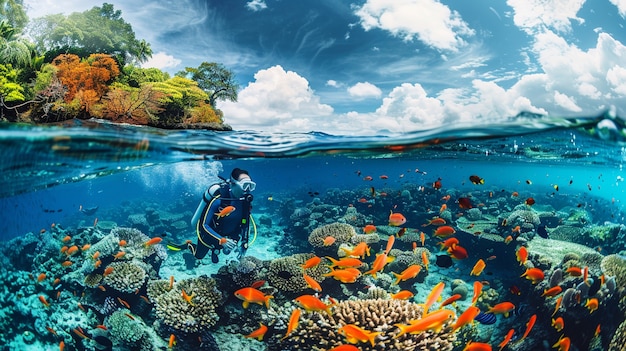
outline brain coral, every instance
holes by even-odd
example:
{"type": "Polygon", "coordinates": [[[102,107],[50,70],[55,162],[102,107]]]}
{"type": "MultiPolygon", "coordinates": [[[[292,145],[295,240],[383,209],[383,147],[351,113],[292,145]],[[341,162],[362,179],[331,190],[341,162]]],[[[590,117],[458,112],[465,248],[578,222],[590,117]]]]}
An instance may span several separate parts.
{"type": "Polygon", "coordinates": [[[218,321],[219,317],[215,310],[217,306],[222,303],[222,295],[216,288],[215,280],[206,276],[200,276],[200,277],[184,280],[175,284],[174,288],[167,292],[162,294],[156,298],[156,316],[164,325],[181,332],[186,333],[193,333],[206,331],[218,321]],[[188,295],[192,297],[190,303],[183,298],[182,290],[188,295]]]}
{"type": "Polygon", "coordinates": [[[106,267],[114,268],[112,272],[103,278],[102,283],[121,292],[128,293],[132,293],[141,288],[147,279],[147,275],[145,269],[133,262],[113,262],[106,267]]]}
{"type": "Polygon", "coordinates": [[[417,304],[402,300],[390,300],[370,299],[368,300],[352,300],[340,302],[333,307],[331,319],[326,313],[312,312],[302,312],[299,325],[289,336],[277,345],[270,344],[269,350],[283,350],[287,349],[300,350],[327,350],[347,343],[345,337],[337,331],[346,324],[354,324],[370,332],[380,332],[381,334],[376,337],[374,347],[369,342],[356,345],[361,351],[380,350],[434,350],[451,351],[456,338],[449,325],[440,332],[436,333],[430,331],[414,334],[406,334],[394,339],[399,330],[394,324],[408,324],[410,320],[418,319],[422,314],[422,307],[417,304]]]}
{"type": "Polygon", "coordinates": [[[619,255],[615,254],[611,254],[604,257],[601,262],[601,268],[604,273],[609,276],[614,276],[617,284],[617,286],[626,286],[626,260],[619,255]]]}
{"type": "Polygon", "coordinates": [[[106,324],[110,330],[110,334],[114,339],[123,344],[136,344],[144,335],[143,328],[138,327],[143,323],[138,320],[140,319],[131,319],[126,315],[131,312],[126,309],[120,309],[107,318],[106,324]]]}
{"type": "MultiPolygon", "coordinates": [[[[271,261],[269,265],[269,271],[267,277],[270,284],[281,291],[292,292],[301,292],[307,289],[307,284],[303,277],[304,270],[301,266],[305,261],[313,256],[313,254],[294,254],[294,255],[278,258],[271,261]]],[[[330,269],[325,265],[321,264],[313,268],[306,270],[306,274],[310,276],[317,281],[320,282],[324,279],[323,274],[329,273],[330,269]]]]}
{"type": "Polygon", "coordinates": [[[329,236],[333,237],[337,240],[334,242],[338,245],[344,243],[349,242],[352,237],[356,234],[354,227],[348,224],[335,222],[335,223],[327,224],[319,227],[313,230],[309,236],[308,240],[311,245],[315,247],[324,247],[324,239],[329,236]]]}
{"type": "Polygon", "coordinates": [[[540,219],[537,213],[536,214],[533,210],[519,209],[514,211],[508,216],[507,221],[508,225],[514,227],[518,225],[523,228],[527,228],[531,226],[534,227],[538,226],[540,223],[540,219]]]}

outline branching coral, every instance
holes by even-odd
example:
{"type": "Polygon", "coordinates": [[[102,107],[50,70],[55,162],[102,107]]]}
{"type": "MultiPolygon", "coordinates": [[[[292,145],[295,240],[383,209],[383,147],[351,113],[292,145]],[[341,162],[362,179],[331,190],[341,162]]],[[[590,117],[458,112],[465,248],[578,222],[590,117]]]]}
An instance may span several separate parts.
{"type": "Polygon", "coordinates": [[[351,225],[343,223],[331,223],[319,227],[313,230],[309,236],[308,240],[311,245],[315,247],[324,247],[324,239],[329,236],[335,238],[335,244],[340,245],[338,244],[349,242],[352,237],[356,235],[355,229],[351,225]]]}
{"type": "Polygon", "coordinates": [[[303,312],[300,318],[299,326],[286,338],[282,342],[278,342],[278,336],[270,341],[270,350],[327,350],[347,343],[346,337],[337,331],[342,327],[349,324],[353,324],[370,332],[381,333],[375,338],[373,347],[370,342],[359,342],[356,346],[362,351],[380,350],[452,350],[455,337],[449,324],[438,333],[429,331],[413,334],[405,334],[395,338],[400,330],[393,324],[407,324],[412,320],[418,319],[422,314],[422,307],[417,304],[402,300],[389,300],[371,299],[369,300],[353,300],[340,302],[333,306],[332,317],[325,313],[313,312],[303,312]]]}
{"type": "Polygon", "coordinates": [[[174,288],[167,292],[162,294],[156,298],[156,316],[163,324],[177,331],[185,333],[193,333],[206,331],[218,322],[219,317],[215,310],[222,302],[223,297],[216,287],[215,281],[211,278],[204,276],[199,277],[181,281],[175,284],[174,288]],[[183,296],[183,289],[187,295],[191,297],[188,302],[183,296]]]}

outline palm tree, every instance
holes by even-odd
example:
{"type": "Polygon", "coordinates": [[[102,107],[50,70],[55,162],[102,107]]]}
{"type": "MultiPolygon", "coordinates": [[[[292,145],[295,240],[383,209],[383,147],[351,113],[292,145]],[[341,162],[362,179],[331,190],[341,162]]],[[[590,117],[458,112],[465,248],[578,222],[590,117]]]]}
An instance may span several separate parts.
{"type": "Polygon", "coordinates": [[[31,63],[31,44],[23,38],[16,35],[16,29],[6,20],[2,20],[0,23],[0,62],[9,63],[17,67],[28,67],[31,63]]]}

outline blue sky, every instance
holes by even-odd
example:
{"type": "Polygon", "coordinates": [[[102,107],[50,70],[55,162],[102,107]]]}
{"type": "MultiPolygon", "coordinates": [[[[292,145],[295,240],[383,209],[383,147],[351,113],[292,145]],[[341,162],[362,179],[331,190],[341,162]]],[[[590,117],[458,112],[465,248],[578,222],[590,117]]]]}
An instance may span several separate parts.
{"type": "MultiPolygon", "coordinates": [[[[155,55],[146,65],[174,73],[186,67],[196,67],[203,61],[222,63],[234,72],[241,87],[238,103],[218,102],[218,107],[224,111],[226,122],[235,128],[282,132],[322,131],[334,134],[369,135],[383,131],[406,132],[457,123],[489,123],[509,118],[522,111],[569,116],[592,115],[614,106],[619,116],[626,116],[626,0],[509,0],[505,1],[371,0],[348,1],[332,0],[139,0],[132,1],[110,1],[133,27],[138,37],[151,43],[155,55]]],[[[103,2],[89,0],[26,0],[31,18],[51,13],[84,11],[103,2]]]]}

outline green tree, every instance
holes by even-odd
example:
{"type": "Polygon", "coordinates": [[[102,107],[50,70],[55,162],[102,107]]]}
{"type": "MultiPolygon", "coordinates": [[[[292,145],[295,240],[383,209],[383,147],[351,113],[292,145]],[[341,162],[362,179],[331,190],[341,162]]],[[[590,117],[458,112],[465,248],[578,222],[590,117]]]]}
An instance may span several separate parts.
{"type": "Polygon", "coordinates": [[[208,94],[208,103],[215,109],[217,100],[227,100],[236,102],[239,88],[239,86],[235,81],[235,77],[233,72],[225,68],[222,64],[214,63],[202,62],[200,66],[196,68],[186,67],[184,71],[178,72],[177,76],[185,77],[197,82],[199,87],[208,94]]]}
{"type": "Polygon", "coordinates": [[[9,23],[10,26],[14,28],[19,32],[24,28],[28,21],[28,17],[24,8],[22,0],[0,0],[0,21],[5,20],[9,23]]]}
{"type": "Polygon", "coordinates": [[[17,28],[13,27],[8,20],[0,20],[0,62],[6,63],[10,63],[19,67],[26,67],[30,65],[31,61],[31,44],[17,33],[17,28]]]}
{"type": "Polygon", "coordinates": [[[144,40],[137,40],[131,25],[122,19],[120,10],[115,10],[112,4],[105,3],[100,7],[95,7],[82,13],[76,12],[67,16],[60,14],[50,15],[34,20],[30,33],[35,42],[37,49],[42,52],[46,52],[48,61],[62,53],[72,53],[84,58],[94,53],[104,53],[113,56],[123,67],[128,62],[133,61],[142,62],[151,57],[152,51],[149,44],[144,40]]]}
{"type": "Polygon", "coordinates": [[[123,84],[127,85],[131,87],[138,88],[144,83],[155,82],[162,82],[170,79],[169,74],[157,68],[143,68],[133,65],[127,65],[122,68],[121,75],[117,78],[117,82],[123,84]]]}
{"type": "Polygon", "coordinates": [[[187,112],[191,109],[197,106],[208,98],[207,94],[203,90],[199,88],[196,82],[183,77],[176,76],[163,82],[148,83],[152,89],[163,94],[163,96],[160,100],[165,110],[160,116],[160,122],[166,125],[174,123],[181,123],[187,112]]]}
{"type": "Polygon", "coordinates": [[[19,102],[24,101],[25,98],[23,94],[24,92],[24,88],[18,84],[17,80],[18,72],[9,64],[0,64],[0,97],[2,98],[2,102],[19,102]]]}

